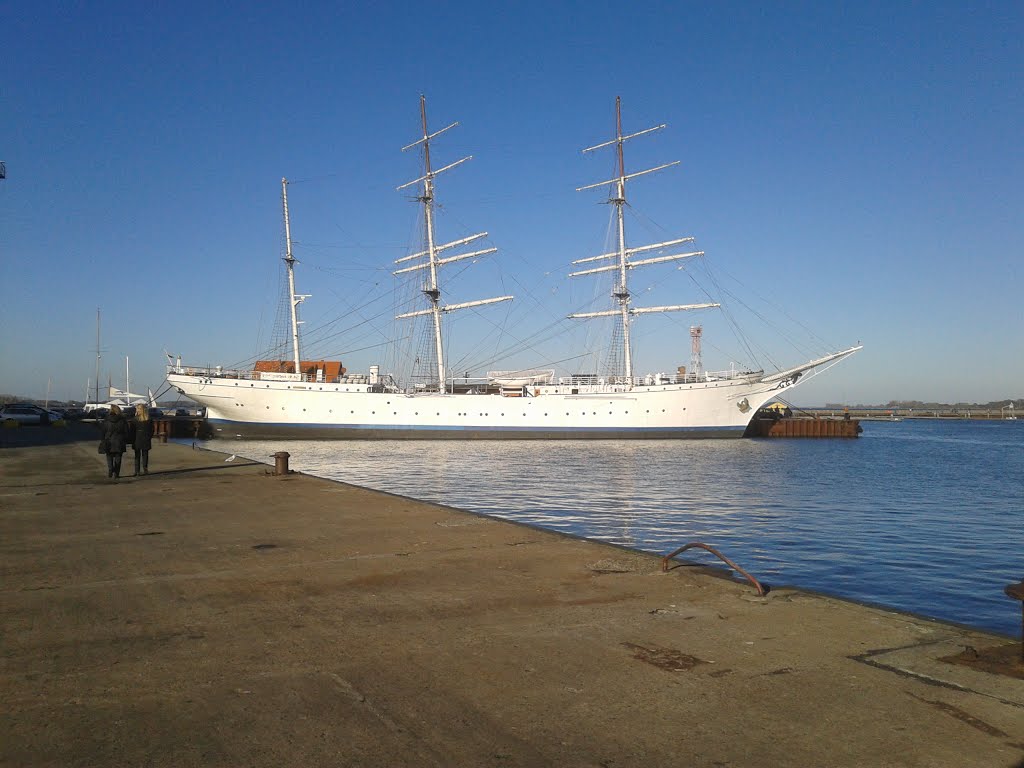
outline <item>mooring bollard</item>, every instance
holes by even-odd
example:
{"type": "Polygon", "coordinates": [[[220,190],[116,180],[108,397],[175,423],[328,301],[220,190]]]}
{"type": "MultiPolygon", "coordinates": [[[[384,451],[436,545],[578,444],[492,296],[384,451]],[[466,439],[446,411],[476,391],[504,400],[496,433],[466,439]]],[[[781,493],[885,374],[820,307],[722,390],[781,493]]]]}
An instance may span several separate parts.
{"type": "Polygon", "coordinates": [[[275,460],[275,475],[285,475],[289,474],[288,460],[291,455],[287,452],[280,451],[272,455],[275,460]]]}
{"type": "Polygon", "coordinates": [[[1020,583],[1008,585],[1004,590],[1005,594],[1009,597],[1017,600],[1022,601],[1022,635],[1021,658],[1022,663],[1024,663],[1024,579],[1020,583]]]}

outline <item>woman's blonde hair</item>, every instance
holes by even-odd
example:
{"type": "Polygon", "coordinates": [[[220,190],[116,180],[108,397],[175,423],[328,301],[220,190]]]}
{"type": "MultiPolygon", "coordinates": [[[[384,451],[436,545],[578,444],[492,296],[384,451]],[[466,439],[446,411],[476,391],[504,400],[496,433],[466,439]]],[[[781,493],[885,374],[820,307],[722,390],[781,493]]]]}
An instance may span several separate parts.
{"type": "Polygon", "coordinates": [[[140,403],[135,406],[136,420],[141,421],[149,421],[149,412],[146,406],[140,403]]]}

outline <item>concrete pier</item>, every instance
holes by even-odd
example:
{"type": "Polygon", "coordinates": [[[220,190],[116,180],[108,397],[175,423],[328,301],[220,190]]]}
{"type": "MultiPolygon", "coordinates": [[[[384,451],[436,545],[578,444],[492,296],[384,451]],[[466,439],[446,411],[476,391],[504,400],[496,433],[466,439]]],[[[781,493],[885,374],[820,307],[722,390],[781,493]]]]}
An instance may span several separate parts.
{"type": "Polygon", "coordinates": [[[148,476],[109,482],[91,433],[11,430],[0,447],[1,647],[0,766],[747,766],[1024,767],[1024,680],[941,661],[968,646],[980,652],[1015,640],[776,586],[766,597],[699,566],[683,565],[663,574],[658,558],[298,474],[274,476],[269,466],[176,444],[155,444],[148,476]]]}

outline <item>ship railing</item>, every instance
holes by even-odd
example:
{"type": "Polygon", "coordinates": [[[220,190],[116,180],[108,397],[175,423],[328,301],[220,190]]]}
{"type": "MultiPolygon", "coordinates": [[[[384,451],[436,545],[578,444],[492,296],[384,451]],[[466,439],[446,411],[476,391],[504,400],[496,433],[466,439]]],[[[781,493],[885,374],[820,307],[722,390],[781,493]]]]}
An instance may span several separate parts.
{"type": "MultiPolygon", "coordinates": [[[[329,379],[303,373],[269,372],[225,368],[221,366],[199,366],[180,364],[173,364],[168,367],[168,373],[209,378],[273,381],[289,381],[303,383],[330,383],[380,385],[388,391],[400,391],[400,387],[390,374],[378,374],[375,382],[369,374],[349,374],[329,379]]],[[[557,385],[564,386],[606,387],[612,389],[679,384],[689,384],[740,379],[750,376],[752,372],[736,369],[721,371],[706,371],[679,373],[655,373],[637,377],[601,376],[594,374],[576,374],[557,378],[557,385]]],[[[489,372],[487,377],[460,377],[453,382],[467,387],[470,383],[479,383],[481,391],[486,391],[487,384],[502,383],[503,378],[509,384],[531,386],[555,383],[554,371],[527,371],[489,372]]],[[[417,387],[414,391],[423,391],[424,387],[417,387]]]]}
{"type": "Polygon", "coordinates": [[[720,371],[707,371],[676,373],[654,373],[636,377],[600,376],[593,374],[579,374],[558,378],[559,386],[580,386],[616,388],[629,387],[659,386],[677,384],[690,384],[741,379],[748,377],[752,372],[735,369],[720,371]]]}
{"type": "Polygon", "coordinates": [[[179,363],[168,366],[168,373],[182,375],[215,378],[235,378],[239,379],[248,378],[253,378],[251,370],[242,371],[233,369],[226,369],[222,366],[210,366],[190,365],[179,363]]]}
{"type": "MultiPolygon", "coordinates": [[[[303,373],[296,374],[285,372],[271,372],[223,368],[223,366],[199,366],[180,364],[168,366],[168,373],[206,378],[295,382],[302,383],[317,383],[372,384],[369,374],[350,374],[329,378],[303,373]]],[[[388,387],[395,387],[390,375],[378,375],[378,383],[388,387]]]]}

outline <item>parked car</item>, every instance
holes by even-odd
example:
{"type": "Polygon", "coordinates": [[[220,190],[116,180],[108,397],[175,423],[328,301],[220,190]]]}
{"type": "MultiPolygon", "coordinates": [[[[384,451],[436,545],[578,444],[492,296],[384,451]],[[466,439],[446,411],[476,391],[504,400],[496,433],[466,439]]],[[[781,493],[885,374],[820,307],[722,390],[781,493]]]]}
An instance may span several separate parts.
{"type": "Polygon", "coordinates": [[[48,424],[63,418],[62,414],[31,404],[15,403],[0,407],[0,420],[13,420],[23,424],[48,424]]]}

